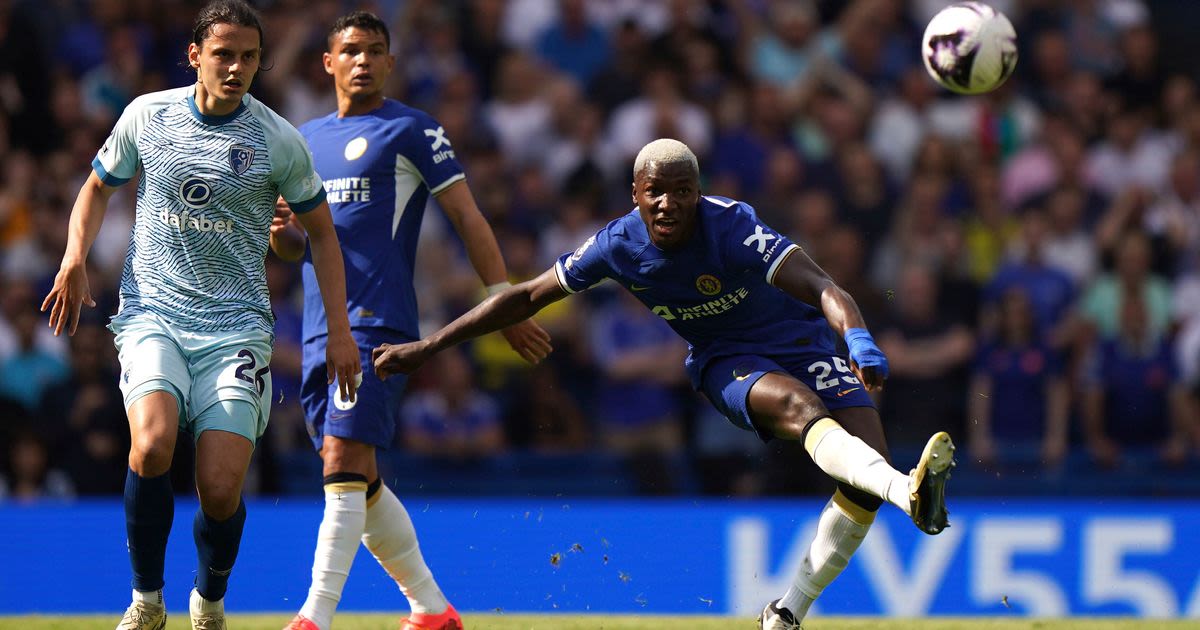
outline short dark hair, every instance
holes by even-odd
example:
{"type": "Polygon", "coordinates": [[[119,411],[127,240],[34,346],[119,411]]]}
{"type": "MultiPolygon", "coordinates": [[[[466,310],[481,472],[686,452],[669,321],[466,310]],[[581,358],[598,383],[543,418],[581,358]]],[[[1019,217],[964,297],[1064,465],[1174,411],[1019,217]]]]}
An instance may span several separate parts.
{"type": "Polygon", "coordinates": [[[380,33],[385,37],[385,42],[390,50],[390,32],[385,22],[374,14],[367,11],[358,10],[339,17],[333,24],[327,36],[327,46],[332,43],[333,37],[345,30],[352,27],[372,32],[380,33]]]}
{"type": "Polygon", "coordinates": [[[201,48],[203,40],[210,36],[213,28],[216,24],[228,24],[238,26],[253,27],[258,31],[260,39],[260,49],[264,44],[264,33],[258,13],[244,0],[213,0],[202,8],[197,17],[193,27],[191,42],[201,48]]]}

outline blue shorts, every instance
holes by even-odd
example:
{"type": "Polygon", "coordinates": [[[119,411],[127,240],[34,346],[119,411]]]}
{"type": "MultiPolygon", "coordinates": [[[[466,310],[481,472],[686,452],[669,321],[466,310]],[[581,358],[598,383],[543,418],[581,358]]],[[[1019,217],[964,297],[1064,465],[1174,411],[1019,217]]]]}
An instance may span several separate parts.
{"type": "Polygon", "coordinates": [[[409,337],[390,329],[352,329],[352,335],[358,345],[364,380],[357,391],[356,404],[348,410],[341,410],[331,403],[339,395],[337,381],[329,385],[326,369],[326,335],[303,343],[301,402],[305,414],[308,433],[318,451],[323,447],[323,437],[328,435],[349,439],[383,448],[389,448],[394,441],[401,397],[408,378],[404,375],[394,375],[381,382],[373,371],[372,350],[384,343],[396,344],[412,341],[409,337]]]}
{"type": "Polygon", "coordinates": [[[756,355],[736,355],[715,359],[706,366],[702,378],[701,390],[715,407],[732,423],[739,428],[754,431],[766,442],[773,437],[759,431],[751,419],[748,407],[748,396],[753,386],[761,377],[770,372],[782,372],[795,377],[820,396],[823,403],[828,410],[852,407],[875,407],[872,399],[851,370],[843,357],[817,352],[770,358],[756,355]]]}

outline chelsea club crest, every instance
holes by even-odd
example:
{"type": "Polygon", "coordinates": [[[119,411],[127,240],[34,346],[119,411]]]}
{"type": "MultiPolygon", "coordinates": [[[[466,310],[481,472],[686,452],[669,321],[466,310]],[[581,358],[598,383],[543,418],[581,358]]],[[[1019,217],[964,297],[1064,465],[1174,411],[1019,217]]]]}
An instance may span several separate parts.
{"type": "Polygon", "coordinates": [[[250,167],[253,161],[255,151],[253,148],[242,145],[233,145],[229,151],[229,162],[231,167],[235,174],[239,176],[245,173],[250,167]]]}

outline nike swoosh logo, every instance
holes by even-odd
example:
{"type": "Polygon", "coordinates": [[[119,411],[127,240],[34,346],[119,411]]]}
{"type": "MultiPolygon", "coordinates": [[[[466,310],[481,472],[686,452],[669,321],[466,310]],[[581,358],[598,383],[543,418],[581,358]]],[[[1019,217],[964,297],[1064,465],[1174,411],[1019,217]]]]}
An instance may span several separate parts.
{"type": "Polygon", "coordinates": [[[838,398],[843,397],[862,388],[858,387],[855,387],[848,389],[839,391],[836,395],[838,398]]]}
{"type": "Polygon", "coordinates": [[[646,286],[630,285],[630,290],[636,292],[644,291],[649,289],[652,287],[646,286]]]}

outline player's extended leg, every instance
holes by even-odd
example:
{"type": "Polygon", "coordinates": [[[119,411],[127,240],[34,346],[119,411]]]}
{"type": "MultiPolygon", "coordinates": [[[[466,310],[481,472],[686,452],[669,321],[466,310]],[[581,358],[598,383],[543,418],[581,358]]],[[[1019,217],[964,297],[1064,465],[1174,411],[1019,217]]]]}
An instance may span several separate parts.
{"type": "MultiPolygon", "coordinates": [[[[953,453],[955,449],[948,434],[941,431],[930,438],[916,467],[907,476],[894,469],[880,452],[846,429],[830,415],[820,397],[802,382],[782,372],[773,372],[764,375],[754,384],[747,398],[748,411],[759,430],[782,439],[801,440],[815,463],[837,481],[890,502],[905,511],[922,531],[930,535],[939,533],[948,524],[944,501],[944,486],[950,468],[954,466],[953,453]]],[[[878,423],[872,408],[867,414],[870,419],[854,429],[870,437],[865,428],[878,423]]],[[[850,423],[855,416],[843,410],[842,415],[850,423]]],[[[883,446],[881,434],[878,443],[883,446]]]]}
{"type": "Polygon", "coordinates": [[[143,385],[144,393],[133,391],[133,401],[128,410],[131,438],[127,477],[124,494],[128,550],[133,572],[133,600],[116,630],[160,630],[166,627],[166,614],[162,596],[166,547],[173,519],[174,505],[169,473],[178,432],[179,400],[165,381],[143,385]]]}
{"type": "Polygon", "coordinates": [[[821,469],[839,482],[890,502],[910,513],[909,477],[892,467],[880,452],[849,432],[832,417],[819,396],[798,379],[781,372],[772,372],[762,376],[751,389],[747,399],[748,410],[757,428],[777,438],[803,442],[806,450],[821,469]]]}
{"type": "MultiPolygon", "coordinates": [[[[882,503],[882,499],[839,481],[837,490],[823,509],[819,518],[816,532],[792,584],[781,598],[770,603],[763,615],[763,628],[770,630],[797,626],[804,619],[813,603],[823,591],[846,567],[868,532],[882,503]]],[[[878,413],[871,407],[842,408],[831,413],[849,434],[856,436],[887,460],[887,447],[878,413]]]]}
{"type": "Polygon", "coordinates": [[[243,400],[223,400],[204,411],[196,422],[200,435],[196,443],[196,481],[200,505],[193,522],[193,532],[199,561],[195,588],[192,592],[190,602],[192,625],[195,630],[225,630],[225,620],[223,600],[239,549],[247,512],[242,497],[242,488],[255,445],[248,436],[226,430],[202,429],[207,426],[253,426],[259,414],[254,405],[243,400]]]}

